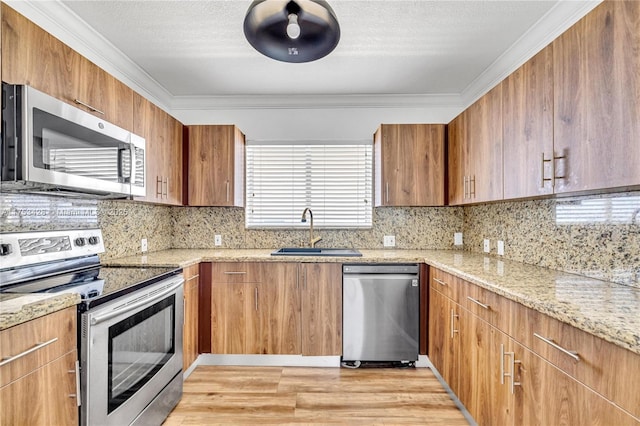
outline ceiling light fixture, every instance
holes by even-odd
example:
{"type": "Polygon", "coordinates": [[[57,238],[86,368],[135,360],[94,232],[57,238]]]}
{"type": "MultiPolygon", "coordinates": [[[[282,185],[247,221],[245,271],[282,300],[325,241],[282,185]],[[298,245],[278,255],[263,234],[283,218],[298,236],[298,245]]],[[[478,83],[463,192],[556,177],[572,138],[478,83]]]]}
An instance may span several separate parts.
{"type": "Polygon", "coordinates": [[[331,7],[324,0],[255,0],[248,9],[244,22],[244,33],[250,44],[259,52],[269,57],[283,62],[300,63],[313,61],[322,58],[334,50],[340,40],[340,30],[336,16],[331,7]]]}

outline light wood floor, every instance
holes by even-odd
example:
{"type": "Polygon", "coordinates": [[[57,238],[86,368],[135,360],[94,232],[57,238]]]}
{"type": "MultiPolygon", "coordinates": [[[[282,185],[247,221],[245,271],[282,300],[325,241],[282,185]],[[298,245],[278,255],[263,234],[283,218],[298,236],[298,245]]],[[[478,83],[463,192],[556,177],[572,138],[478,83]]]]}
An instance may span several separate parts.
{"type": "Polygon", "coordinates": [[[184,384],[184,394],[181,401],[165,422],[164,426],[193,425],[248,424],[255,425],[316,424],[417,425],[468,425],[467,421],[430,370],[426,368],[406,369],[349,369],[331,368],[198,366],[184,384]]]}

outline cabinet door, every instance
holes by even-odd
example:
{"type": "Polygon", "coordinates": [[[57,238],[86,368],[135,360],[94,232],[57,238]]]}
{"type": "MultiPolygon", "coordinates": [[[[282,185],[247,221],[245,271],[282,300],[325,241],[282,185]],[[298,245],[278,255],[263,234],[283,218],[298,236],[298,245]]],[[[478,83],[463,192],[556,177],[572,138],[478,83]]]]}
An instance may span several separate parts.
{"type": "Polygon", "coordinates": [[[255,337],[260,325],[260,319],[257,312],[257,283],[243,283],[213,282],[211,286],[211,353],[218,354],[234,354],[259,353],[260,346],[255,337]]]}
{"type": "Polygon", "coordinates": [[[235,126],[227,125],[215,125],[211,126],[188,126],[188,150],[189,154],[188,163],[188,204],[192,206],[235,206],[242,207],[244,203],[244,165],[244,137],[235,126]]]}
{"type": "Polygon", "coordinates": [[[405,124],[389,125],[383,124],[379,130],[381,134],[374,138],[376,155],[381,164],[376,180],[380,180],[375,186],[380,192],[376,198],[377,205],[390,206],[425,206],[444,205],[444,170],[445,166],[444,147],[444,125],[416,124],[405,124]]]}
{"type": "Polygon", "coordinates": [[[0,424],[7,426],[38,425],[78,425],[78,413],[76,381],[76,369],[77,351],[73,350],[27,375],[0,388],[0,424]]]}
{"type": "Polygon", "coordinates": [[[263,263],[261,267],[261,282],[258,286],[258,301],[257,306],[260,317],[260,328],[258,334],[261,345],[259,353],[270,354],[301,354],[300,341],[300,294],[296,278],[297,264],[277,263],[263,263]]]}
{"type": "Polygon", "coordinates": [[[551,182],[543,179],[550,178],[550,160],[553,155],[553,54],[552,45],[549,45],[504,80],[502,92],[503,98],[503,143],[504,165],[504,199],[510,199],[550,194],[554,191],[551,182]]]}
{"type": "Polygon", "coordinates": [[[135,133],[145,138],[146,142],[146,196],[138,199],[161,204],[182,205],[182,190],[183,186],[182,175],[182,125],[175,119],[158,107],[138,94],[134,94],[133,123],[135,133]]]}
{"type": "Polygon", "coordinates": [[[640,168],[637,163],[640,156],[640,73],[640,1],[605,1],[553,42],[554,68],[554,143],[555,155],[564,158],[556,160],[556,193],[629,186],[640,184],[640,168]]]}
{"type": "Polygon", "coordinates": [[[468,199],[473,203],[498,200],[503,199],[503,166],[502,143],[502,82],[469,107],[466,118],[466,132],[465,139],[469,165],[467,173],[468,177],[467,185],[468,199]]]}
{"type": "Polygon", "coordinates": [[[319,263],[311,264],[301,263],[299,273],[299,279],[301,283],[302,311],[302,355],[315,356],[342,355],[342,265],[334,263],[319,263]]]}
{"type": "Polygon", "coordinates": [[[638,425],[638,421],[616,406],[540,357],[517,343],[513,342],[514,351],[520,363],[516,368],[516,380],[521,384],[515,388],[516,424],[537,425],[563,424],[568,425],[638,425]]]}
{"type": "Polygon", "coordinates": [[[467,193],[467,185],[466,181],[467,177],[468,161],[468,147],[466,140],[467,112],[465,111],[458,116],[448,124],[448,201],[450,205],[458,205],[466,203],[467,193]]]}
{"type": "Polygon", "coordinates": [[[459,362],[458,364],[460,334],[459,333],[459,306],[439,292],[430,287],[429,328],[429,359],[455,394],[459,394],[459,362]]]}
{"type": "Polygon", "coordinates": [[[185,280],[184,289],[184,317],[183,340],[183,370],[187,370],[191,366],[198,356],[199,352],[198,346],[199,322],[199,275],[198,271],[199,265],[194,265],[184,269],[184,276],[185,280]]]}
{"type": "Polygon", "coordinates": [[[491,326],[487,322],[463,309],[460,315],[460,383],[459,398],[479,425],[491,424],[500,425],[508,425],[513,423],[513,399],[510,395],[508,386],[502,384],[501,376],[503,372],[501,358],[510,344],[508,336],[491,326]]]}

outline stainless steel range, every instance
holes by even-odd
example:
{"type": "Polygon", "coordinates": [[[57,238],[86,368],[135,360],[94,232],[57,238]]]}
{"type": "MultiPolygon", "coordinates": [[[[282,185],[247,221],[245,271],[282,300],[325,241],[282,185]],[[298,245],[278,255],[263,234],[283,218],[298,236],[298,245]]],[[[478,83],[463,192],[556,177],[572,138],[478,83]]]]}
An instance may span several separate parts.
{"type": "Polygon", "coordinates": [[[41,232],[0,234],[0,292],[13,293],[80,293],[82,302],[78,305],[78,352],[80,356],[81,375],[80,424],[85,425],[139,425],[160,424],[179,401],[182,391],[183,278],[181,269],[171,268],[101,267],[97,254],[105,251],[100,229],[41,232]]]}

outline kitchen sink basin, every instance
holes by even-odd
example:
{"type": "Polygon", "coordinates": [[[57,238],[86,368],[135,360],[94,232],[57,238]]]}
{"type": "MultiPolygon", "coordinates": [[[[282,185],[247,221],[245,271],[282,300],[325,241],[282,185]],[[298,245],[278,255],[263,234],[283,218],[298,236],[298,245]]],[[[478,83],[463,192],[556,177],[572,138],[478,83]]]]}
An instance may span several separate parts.
{"type": "Polygon", "coordinates": [[[362,255],[358,250],[342,248],[297,248],[282,248],[271,253],[272,256],[324,256],[347,257],[361,257],[362,255]]]}

